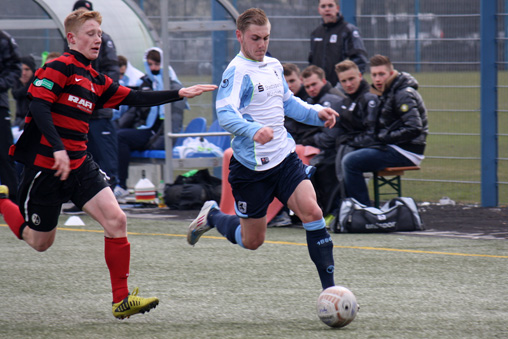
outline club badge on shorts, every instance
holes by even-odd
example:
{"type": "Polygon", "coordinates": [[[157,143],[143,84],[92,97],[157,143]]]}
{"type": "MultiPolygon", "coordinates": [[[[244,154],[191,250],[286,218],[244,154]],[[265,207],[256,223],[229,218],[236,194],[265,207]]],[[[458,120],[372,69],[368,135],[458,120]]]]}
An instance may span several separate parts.
{"type": "Polygon", "coordinates": [[[239,201],[237,204],[238,209],[241,213],[246,214],[247,212],[247,203],[243,201],[239,201]]]}

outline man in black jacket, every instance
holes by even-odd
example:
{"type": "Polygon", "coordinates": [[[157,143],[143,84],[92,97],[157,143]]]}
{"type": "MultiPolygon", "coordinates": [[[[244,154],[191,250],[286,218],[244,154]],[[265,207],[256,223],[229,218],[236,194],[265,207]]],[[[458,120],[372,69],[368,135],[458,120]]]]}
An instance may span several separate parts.
{"type": "Polygon", "coordinates": [[[343,17],[339,12],[340,8],[336,0],[319,0],[318,10],[323,20],[322,24],[317,27],[311,34],[311,46],[308,60],[311,65],[316,65],[325,70],[326,78],[333,86],[336,86],[338,79],[335,70],[335,65],[344,60],[349,59],[355,62],[362,73],[365,71],[367,63],[367,53],[364,44],[357,27],[345,21],[343,17]]]}
{"type": "Polygon", "coordinates": [[[14,39],[6,32],[0,30],[0,181],[3,185],[7,185],[10,191],[10,198],[15,200],[18,182],[14,163],[8,155],[10,145],[13,143],[13,139],[11,127],[11,118],[8,99],[8,91],[21,76],[21,69],[20,56],[18,51],[18,47],[14,39]]]}
{"type": "Polygon", "coordinates": [[[360,149],[345,155],[342,162],[347,197],[352,197],[364,205],[371,206],[366,184],[363,177],[363,172],[376,172],[388,167],[411,166],[419,165],[423,159],[428,131],[427,112],[422,98],[417,91],[418,83],[410,74],[396,71],[388,57],[380,55],[376,55],[370,59],[370,67],[373,84],[371,91],[379,96],[380,106],[375,131],[375,136],[380,145],[360,149]]]}
{"type": "Polygon", "coordinates": [[[350,60],[346,60],[336,65],[335,70],[346,96],[339,111],[340,117],[336,125],[337,135],[336,141],[337,153],[335,161],[335,167],[336,173],[340,186],[340,194],[341,198],[345,198],[344,178],[342,168],[342,160],[345,155],[357,149],[374,146],[379,143],[374,135],[379,103],[378,95],[370,93],[370,87],[367,81],[364,80],[358,66],[350,60]]]}

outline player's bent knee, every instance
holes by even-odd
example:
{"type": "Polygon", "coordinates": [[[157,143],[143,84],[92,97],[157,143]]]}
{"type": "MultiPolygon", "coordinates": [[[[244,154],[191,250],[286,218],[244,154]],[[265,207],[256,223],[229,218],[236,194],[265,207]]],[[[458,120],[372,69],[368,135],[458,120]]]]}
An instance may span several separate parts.
{"type": "Polygon", "coordinates": [[[264,237],[262,238],[246,239],[242,239],[242,241],[244,248],[251,250],[255,250],[259,248],[264,242],[264,237]]]}
{"type": "Polygon", "coordinates": [[[38,252],[44,252],[51,247],[53,243],[53,239],[51,240],[41,241],[37,241],[33,243],[30,244],[31,247],[38,252]]]}
{"type": "Polygon", "coordinates": [[[103,226],[109,235],[113,237],[124,236],[126,232],[127,228],[127,218],[124,212],[120,210],[117,214],[116,212],[115,215],[110,217],[105,220],[103,226]]]}
{"type": "Polygon", "coordinates": [[[316,205],[316,206],[306,212],[304,215],[300,216],[299,216],[303,223],[306,223],[311,222],[316,220],[320,220],[323,216],[322,210],[321,210],[317,204],[316,205]]]}

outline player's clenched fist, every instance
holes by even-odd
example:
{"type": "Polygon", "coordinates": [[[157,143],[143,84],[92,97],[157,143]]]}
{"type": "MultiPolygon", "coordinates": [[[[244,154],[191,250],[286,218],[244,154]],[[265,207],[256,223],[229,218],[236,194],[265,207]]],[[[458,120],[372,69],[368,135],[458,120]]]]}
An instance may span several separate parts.
{"type": "Polygon", "coordinates": [[[261,144],[265,144],[273,139],[273,130],[271,127],[267,127],[265,126],[258,130],[254,136],[253,140],[261,144]]]}

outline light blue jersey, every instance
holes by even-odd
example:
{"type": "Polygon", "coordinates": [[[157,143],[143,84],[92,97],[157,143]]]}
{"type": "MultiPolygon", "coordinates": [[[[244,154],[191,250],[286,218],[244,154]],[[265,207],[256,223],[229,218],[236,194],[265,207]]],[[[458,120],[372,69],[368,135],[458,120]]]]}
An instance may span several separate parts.
{"type": "Polygon", "coordinates": [[[248,59],[240,52],[230,63],[224,73],[217,93],[216,109],[219,122],[224,129],[235,136],[232,142],[232,146],[235,158],[242,164],[251,170],[262,171],[275,167],[283,161],[289,153],[295,151],[295,142],[284,127],[284,116],[286,115],[302,123],[321,127],[325,123],[318,118],[318,112],[324,108],[319,105],[310,105],[293,96],[284,78],[282,65],[277,59],[265,56],[264,60],[260,62],[248,59]],[[253,140],[255,133],[264,126],[272,127],[275,135],[271,141],[263,145],[253,140]]]}

